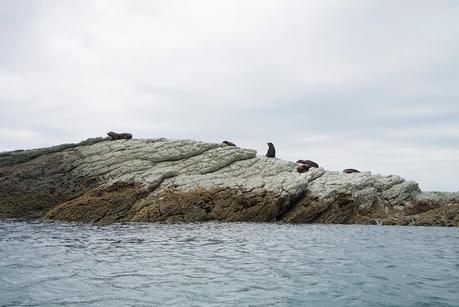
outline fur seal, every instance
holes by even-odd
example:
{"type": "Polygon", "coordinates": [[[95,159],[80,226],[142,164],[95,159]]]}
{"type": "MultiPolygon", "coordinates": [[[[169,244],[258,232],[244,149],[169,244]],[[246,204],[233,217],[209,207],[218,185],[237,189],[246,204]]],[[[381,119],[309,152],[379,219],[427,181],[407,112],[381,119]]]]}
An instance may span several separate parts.
{"type": "Polygon", "coordinates": [[[270,142],[267,143],[267,144],[269,147],[267,152],[266,157],[271,158],[275,158],[275,149],[274,145],[270,142]]]}
{"type": "Polygon", "coordinates": [[[316,162],[309,160],[298,160],[296,163],[307,165],[310,165],[308,166],[318,168],[319,166],[316,162]]]}
{"type": "Polygon", "coordinates": [[[297,167],[298,174],[299,173],[303,173],[308,171],[310,167],[311,166],[303,164],[297,167]]]}
{"type": "Polygon", "coordinates": [[[356,169],[352,169],[352,168],[350,169],[345,169],[344,168],[343,173],[349,173],[347,174],[352,173],[360,173],[360,171],[356,169]]]}
{"type": "Polygon", "coordinates": [[[111,137],[112,140],[116,140],[125,139],[127,140],[132,139],[132,134],[130,133],[116,133],[111,131],[106,134],[111,137]]]}
{"type": "Polygon", "coordinates": [[[230,146],[237,146],[233,143],[228,141],[223,141],[222,143],[227,145],[230,146]]]}

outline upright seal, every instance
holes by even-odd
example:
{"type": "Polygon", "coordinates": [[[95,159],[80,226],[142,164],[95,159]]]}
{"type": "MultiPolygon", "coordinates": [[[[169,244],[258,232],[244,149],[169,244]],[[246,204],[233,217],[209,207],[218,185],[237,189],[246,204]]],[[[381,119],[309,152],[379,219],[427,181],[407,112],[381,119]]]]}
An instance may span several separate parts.
{"type": "Polygon", "coordinates": [[[267,152],[266,157],[271,158],[275,158],[275,149],[274,145],[270,142],[267,143],[267,144],[269,147],[267,152]]]}

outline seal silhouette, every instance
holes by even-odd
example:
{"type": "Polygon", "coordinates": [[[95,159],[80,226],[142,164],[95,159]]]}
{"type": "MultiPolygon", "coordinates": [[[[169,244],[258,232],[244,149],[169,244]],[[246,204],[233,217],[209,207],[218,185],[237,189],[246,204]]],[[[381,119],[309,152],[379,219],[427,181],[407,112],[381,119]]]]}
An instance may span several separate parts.
{"type": "Polygon", "coordinates": [[[269,147],[267,153],[266,152],[266,157],[273,158],[275,158],[275,149],[274,145],[270,142],[267,143],[267,144],[269,147]]]}
{"type": "Polygon", "coordinates": [[[297,167],[297,171],[298,173],[302,173],[307,172],[310,168],[310,166],[308,165],[303,164],[297,167]]]}
{"type": "Polygon", "coordinates": [[[344,168],[343,173],[349,173],[347,174],[352,173],[360,173],[360,172],[359,170],[350,168],[351,169],[345,169],[344,168]]]}
{"type": "Polygon", "coordinates": [[[298,160],[296,163],[307,165],[310,165],[308,166],[318,168],[319,166],[316,162],[309,160],[298,160]]]}
{"type": "Polygon", "coordinates": [[[116,133],[111,131],[106,134],[111,137],[112,140],[116,140],[125,139],[127,140],[132,139],[132,134],[130,133],[116,133]]]}
{"type": "Polygon", "coordinates": [[[225,140],[225,141],[222,142],[222,143],[227,145],[230,146],[236,146],[234,143],[230,142],[225,140]]]}

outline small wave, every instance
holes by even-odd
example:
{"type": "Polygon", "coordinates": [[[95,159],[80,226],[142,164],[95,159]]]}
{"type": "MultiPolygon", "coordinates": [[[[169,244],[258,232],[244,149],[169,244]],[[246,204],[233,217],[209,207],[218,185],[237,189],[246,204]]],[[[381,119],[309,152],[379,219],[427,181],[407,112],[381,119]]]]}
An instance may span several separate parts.
{"type": "Polygon", "coordinates": [[[139,305],[257,305],[302,305],[306,304],[331,305],[383,305],[389,301],[395,305],[458,305],[458,229],[421,227],[417,228],[327,225],[295,225],[240,223],[154,224],[97,225],[75,223],[10,221],[0,221],[0,306],[69,305],[139,305]]]}

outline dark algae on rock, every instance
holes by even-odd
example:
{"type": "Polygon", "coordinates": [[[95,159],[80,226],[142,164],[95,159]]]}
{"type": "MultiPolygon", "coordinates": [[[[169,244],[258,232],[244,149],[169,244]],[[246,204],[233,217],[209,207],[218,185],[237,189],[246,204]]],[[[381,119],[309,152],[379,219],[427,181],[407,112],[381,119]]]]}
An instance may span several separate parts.
{"type": "Polygon", "coordinates": [[[189,140],[145,139],[126,138],[94,138],[75,144],[67,144],[44,148],[0,153],[0,218],[42,218],[76,221],[105,223],[124,222],[156,222],[241,221],[264,222],[417,225],[459,226],[459,193],[421,192],[417,183],[392,175],[388,176],[374,175],[369,172],[345,172],[329,171],[314,165],[286,161],[256,155],[256,151],[223,144],[207,143],[189,140]]]}

